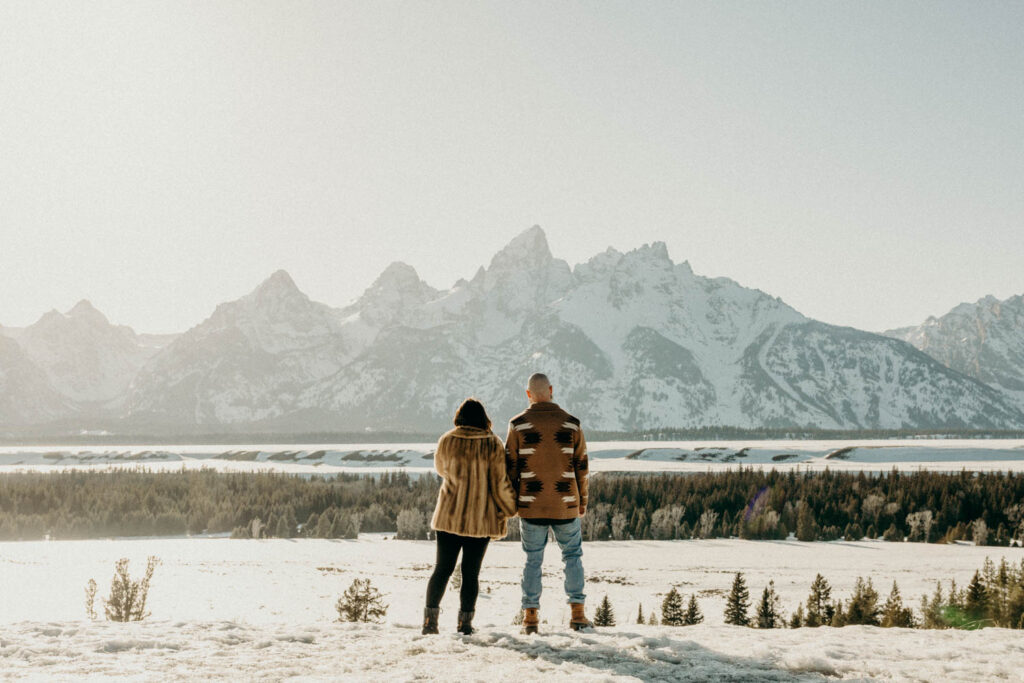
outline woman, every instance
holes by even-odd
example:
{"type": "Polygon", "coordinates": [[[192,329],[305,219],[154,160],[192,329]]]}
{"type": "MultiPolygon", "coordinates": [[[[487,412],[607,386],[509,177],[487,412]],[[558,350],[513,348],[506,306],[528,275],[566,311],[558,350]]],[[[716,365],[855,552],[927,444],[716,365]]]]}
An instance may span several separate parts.
{"type": "Polygon", "coordinates": [[[457,410],[454,419],[455,427],[440,438],[434,457],[435,468],[443,479],[431,525],[436,532],[437,548],[436,565],[427,589],[423,634],[438,634],[439,606],[461,550],[462,556],[462,578],[458,632],[467,635],[473,634],[472,622],[479,588],[478,574],[490,539],[502,539],[507,533],[506,519],[516,513],[516,501],[506,470],[504,446],[500,438],[491,432],[491,423],[482,404],[470,397],[457,410]]]}

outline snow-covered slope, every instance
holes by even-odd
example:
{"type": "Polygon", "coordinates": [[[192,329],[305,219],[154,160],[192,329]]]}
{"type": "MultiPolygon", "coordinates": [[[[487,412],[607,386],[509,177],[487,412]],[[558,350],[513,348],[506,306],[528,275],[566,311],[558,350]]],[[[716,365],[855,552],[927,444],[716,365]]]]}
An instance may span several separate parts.
{"type": "Polygon", "coordinates": [[[64,417],[73,412],[74,408],[52,385],[44,372],[36,366],[15,340],[0,334],[0,425],[18,425],[44,422],[64,417]]]}
{"type": "Polygon", "coordinates": [[[212,317],[173,342],[144,369],[133,384],[128,403],[131,418],[206,425],[253,424],[264,430],[437,430],[448,424],[454,407],[469,394],[482,398],[499,424],[522,408],[524,379],[533,371],[545,371],[554,379],[557,399],[595,428],[623,429],[720,424],[742,426],[808,426],[834,428],[1024,427],[1023,413],[995,390],[949,369],[908,345],[882,336],[811,321],[776,298],[726,279],[696,276],[687,263],[673,263],[663,242],[622,253],[610,249],[573,268],[551,254],[544,232],[536,226],[516,237],[470,280],[461,280],[446,292],[432,289],[407,264],[392,264],[358,301],[340,311],[308,300],[285,273],[278,272],[246,298],[220,306],[212,317]]]}
{"type": "Polygon", "coordinates": [[[17,336],[17,341],[36,365],[45,372],[50,381],[62,395],[79,404],[93,404],[98,407],[112,402],[116,404],[123,398],[132,379],[145,362],[157,352],[165,338],[149,334],[144,340],[128,327],[112,325],[88,300],[82,300],[65,314],[53,310],[45,314],[35,323],[23,329],[17,336]]]}
{"type": "Polygon", "coordinates": [[[1017,405],[1024,407],[1024,296],[1018,295],[1001,301],[990,295],[973,303],[960,304],[941,317],[930,317],[921,325],[886,331],[886,335],[908,342],[950,368],[977,379],[998,389],[1016,401],[1017,405]]]}
{"type": "Polygon", "coordinates": [[[127,402],[128,412],[138,421],[188,425],[209,425],[253,421],[296,411],[296,398],[311,381],[339,370],[346,352],[346,340],[339,334],[341,318],[339,312],[323,304],[310,301],[285,271],[277,271],[246,297],[219,305],[209,319],[178,337],[141,370],[130,387],[127,402]]]}

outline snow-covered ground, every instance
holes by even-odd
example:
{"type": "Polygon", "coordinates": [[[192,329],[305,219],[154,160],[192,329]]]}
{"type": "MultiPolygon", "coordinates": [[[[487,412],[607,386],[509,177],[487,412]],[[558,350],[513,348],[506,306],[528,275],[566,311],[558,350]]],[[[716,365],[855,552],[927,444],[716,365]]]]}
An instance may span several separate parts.
{"type": "Polygon", "coordinates": [[[112,675],[140,678],[220,677],[277,679],[287,677],[411,680],[565,680],[582,676],[587,680],[822,680],[831,678],[901,680],[1022,680],[1024,644],[1020,631],[939,632],[853,627],[764,632],[722,625],[723,598],[737,569],[746,573],[753,600],[773,577],[787,613],[804,599],[816,571],[827,576],[839,597],[847,597],[857,575],[871,576],[883,598],[896,579],[906,600],[915,606],[921,594],[933,590],[935,580],[953,578],[963,586],[986,556],[1020,562],[1024,549],[869,542],[804,543],[736,540],[586,543],[584,557],[591,608],[607,593],[620,624],[588,635],[568,632],[557,547],[548,547],[542,605],[543,635],[523,637],[511,621],[518,608],[518,580],[523,558],[518,543],[493,543],[485,560],[475,637],[453,636],[458,597],[451,590],[442,604],[442,636],[425,638],[418,635],[423,596],[434,553],[433,543],[397,541],[374,535],[356,541],[312,540],[150,539],[0,543],[0,677],[71,678],[112,675]],[[83,586],[94,577],[105,595],[116,559],[129,556],[133,571],[140,572],[148,555],[160,556],[150,596],[151,620],[133,625],[85,621],[83,586]],[[337,624],[334,601],[355,577],[371,577],[390,605],[385,624],[376,626],[337,624]],[[633,625],[639,603],[646,613],[658,609],[664,593],[675,584],[685,595],[696,592],[707,620],[704,625],[682,628],[633,625]]]}
{"type": "MultiPolygon", "coordinates": [[[[1024,471],[1024,440],[909,440],[822,441],[781,441],[725,442],[685,441],[593,442],[588,445],[594,472],[648,471],[699,472],[742,465],[815,471],[823,470],[888,471],[894,467],[907,471],[923,469],[938,471],[1024,471]]],[[[71,468],[143,467],[157,471],[207,467],[223,471],[271,470],[295,473],[357,472],[370,473],[402,469],[412,473],[432,471],[433,443],[411,444],[338,444],[306,445],[154,446],[70,447],[64,446],[0,447],[0,471],[50,471],[71,468]]]]}

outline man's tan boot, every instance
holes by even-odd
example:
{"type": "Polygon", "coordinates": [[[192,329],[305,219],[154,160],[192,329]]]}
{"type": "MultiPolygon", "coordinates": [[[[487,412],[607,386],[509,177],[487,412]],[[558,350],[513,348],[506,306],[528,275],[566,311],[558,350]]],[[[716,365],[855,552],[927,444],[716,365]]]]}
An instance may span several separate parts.
{"type": "Polygon", "coordinates": [[[523,616],[523,633],[528,635],[538,633],[539,625],[539,608],[525,608],[523,616]]]}
{"type": "Polygon", "coordinates": [[[573,630],[579,631],[588,628],[593,628],[593,624],[590,620],[586,618],[583,603],[571,603],[571,608],[572,612],[571,616],[570,625],[573,630]]]}

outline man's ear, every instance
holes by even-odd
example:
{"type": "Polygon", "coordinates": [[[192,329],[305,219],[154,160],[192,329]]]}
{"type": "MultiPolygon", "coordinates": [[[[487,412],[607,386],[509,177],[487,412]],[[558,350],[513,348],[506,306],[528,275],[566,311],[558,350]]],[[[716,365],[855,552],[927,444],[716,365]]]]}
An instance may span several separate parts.
{"type": "Polygon", "coordinates": [[[532,400],[532,397],[530,392],[528,388],[525,392],[529,400],[532,400]]]}
{"type": "Polygon", "coordinates": [[[549,392],[552,398],[553,398],[554,394],[554,390],[553,385],[549,388],[549,392]]]}

